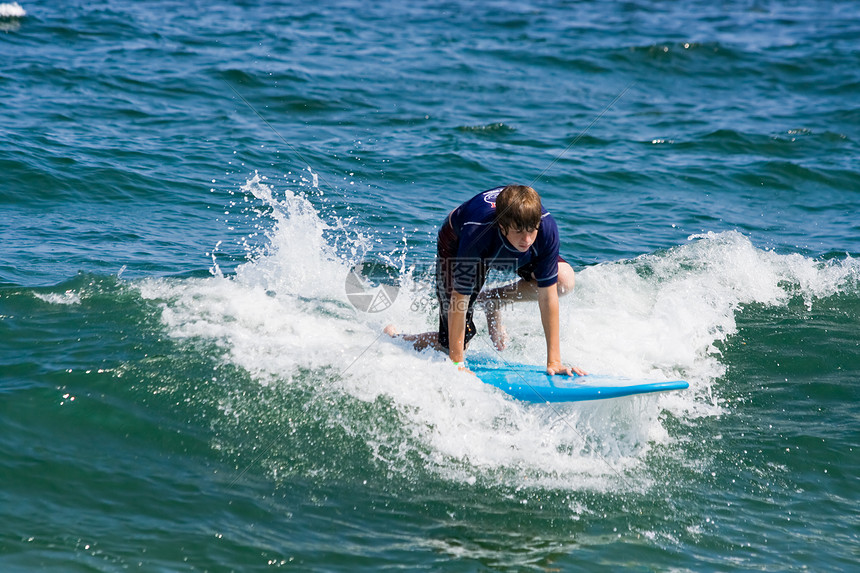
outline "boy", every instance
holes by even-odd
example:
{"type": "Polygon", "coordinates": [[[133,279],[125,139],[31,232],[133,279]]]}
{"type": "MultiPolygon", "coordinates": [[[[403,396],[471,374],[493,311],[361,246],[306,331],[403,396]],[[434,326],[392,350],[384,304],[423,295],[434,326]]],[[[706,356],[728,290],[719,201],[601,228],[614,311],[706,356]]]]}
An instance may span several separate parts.
{"type": "MultiPolygon", "coordinates": [[[[573,268],[559,256],[559,237],[556,222],[542,206],[540,197],[533,188],[521,185],[508,185],[483,192],[470,199],[449,214],[438,235],[436,266],[436,289],[440,308],[439,331],[415,335],[404,335],[403,339],[412,342],[417,350],[431,346],[439,350],[447,350],[450,359],[461,369],[465,369],[464,354],[467,344],[476,333],[473,317],[474,304],[479,301],[486,311],[490,335],[497,349],[502,350],[506,344],[506,334],[501,322],[501,307],[504,301],[538,300],[547,348],[547,374],[585,374],[582,370],[562,365],[560,352],[558,297],[572,290],[575,281],[573,268]],[[481,293],[489,267],[515,270],[523,279],[514,284],[481,293]]],[[[393,325],[388,325],[384,331],[393,337],[399,335],[393,325]]]]}

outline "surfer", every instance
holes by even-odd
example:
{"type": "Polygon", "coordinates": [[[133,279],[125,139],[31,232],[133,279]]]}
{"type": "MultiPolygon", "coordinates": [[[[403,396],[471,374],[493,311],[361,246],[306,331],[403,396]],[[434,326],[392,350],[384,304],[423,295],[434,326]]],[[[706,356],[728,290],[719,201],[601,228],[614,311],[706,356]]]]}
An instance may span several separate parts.
{"type": "Polygon", "coordinates": [[[451,360],[461,369],[465,369],[464,355],[467,345],[477,332],[473,319],[474,306],[478,304],[485,310],[489,332],[496,349],[503,350],[507,343],[507,336],[501,317],[502,306],[507,303],[521,301],[538,301],[546,341],[548,374],[585,374],[580,368],[565,366],[561,360],[559,333],[559,297],[572,291],[575,281],[573,268],[559,255],[559,232],[555,220],[542,206],[540,196],[533,188],[521,185],[507,185],[479,193],[451,212],[439,231],[437,242],[436,273],[436,292],[440,310],[438,331],[401,336],[393,325],[386,326],[385,333],[412,342],[417,351],[428,347],[447,352],[451,360]],[[489,268],[511,269],[522,279],[509,285],[482,291],[489,268]]]}

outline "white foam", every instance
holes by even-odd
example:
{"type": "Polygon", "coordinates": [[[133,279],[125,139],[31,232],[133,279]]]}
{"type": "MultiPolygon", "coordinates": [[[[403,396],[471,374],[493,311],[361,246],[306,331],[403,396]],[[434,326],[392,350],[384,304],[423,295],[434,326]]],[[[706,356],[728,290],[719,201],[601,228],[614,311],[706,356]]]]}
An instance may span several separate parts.
{"type": "MultiPolygon", "coordinates": [[[[344,419],[342,412],[332,414],[353,435],[362,435],[370,451],[393,471],[408,472],[420,458],[423,471],[433,471],[447,479],[469,483],[487,478],[517,487],[536,485],[575,489],[611,489],[630,486],[630,472],[641,466],[653,445],[672,442],[659,417],[666,410],[687,421],[723,412],[714,381],[724,373],[717,345],[737,331],[736,315],[743,304],[783,305],[797,294],[811,305],[815,298],[833,294],[858,275],[855,260],[825,264],[797,255],[781,255],[756,248],[740,233],[706,234],[665,252],[593,266],[578,273],[575,293],[561,300],[562,355],[589,371],[661,379],[685,378],[691,382],[690,391],[552,407],[520,404],[465,373],[457,373],[444,357],[431,353],[418,354],[380,335],[383,324],[395,321],[405,332],[435,329],[435,310],[422,304],[431,287],[402,262],[404,285],[392,307],[380,314],[361,313],[348,303],[343,285],[353,263],[364,255],[370,242],[359,233],[345,239],[347,228],[337,221],[327,224],[306,197],[287,191],[278,193],[258,175],[243,187],[270,208],[267,245],[231,277],[217,276],[206,279],[149,279],[137,284],[144,297],[161,301],[163,322],[169,334],[178,339],[199,339],[219,346],[226,362],[243,368],[262,384],[301,384],[301,371],[329,371],[327,387],[318,389],[366,403],[390,399],[404,427],[396,436],[372,420],[344,419]]],[[[523,303],[505,312],[512,343],[505,359],[539,364],[544,359],[545,345],[536,305],[523,303]]],[[[486,335],[480,333],[469,353],[490,353],[486,335]]],[[[232,403],[224,411],[242,411],[232,403]]],[[[646,486],[643,477],[633,487],[646,486]]]]}
{"type": "Polygon", "coordinates": [[[81,303],[81,295],[73,290],[68,290],[63,293],[50,293],[46,294],[36,293],[34,296],[39,299],[50,304],[65,305],[73,305],[81,303]]]}
{"type": "Polygon", "coordinates": [[[11,3],[0,3],[0,18],[22,18],[26,16],[26,11],[16,2],[11,3]]]}

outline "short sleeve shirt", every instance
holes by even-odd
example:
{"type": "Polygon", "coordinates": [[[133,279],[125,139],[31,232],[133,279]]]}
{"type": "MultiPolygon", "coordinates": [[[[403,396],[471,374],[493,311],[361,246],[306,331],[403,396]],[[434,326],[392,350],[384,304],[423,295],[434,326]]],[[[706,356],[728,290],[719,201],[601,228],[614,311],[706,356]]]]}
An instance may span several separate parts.
{"type": "Polygon", "coordinates": [[[498,187],[478,194],[461,205],[451,213],[450,221],[459,240],[456,261],[452,262],[453,284],[456,291],[462,294],[474,294],[479,288],[476,280],[478,265],[482,263],[491,268],[514,271],[526,265],[531,264],[538,287],[547,287],[556,284],[558,279],[559,234],[557,224],[549,212],[544,209],[535,242],[526,253],[521,253],[506,240],[499,227],[495,223],[496,198],[504,187],[498,187]]]}

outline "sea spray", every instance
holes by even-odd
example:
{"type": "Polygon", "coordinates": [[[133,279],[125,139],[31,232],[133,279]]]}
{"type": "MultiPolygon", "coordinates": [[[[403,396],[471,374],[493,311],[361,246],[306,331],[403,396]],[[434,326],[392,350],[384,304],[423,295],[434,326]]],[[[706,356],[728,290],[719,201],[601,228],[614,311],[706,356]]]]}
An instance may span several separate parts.
{"type": "MultiPolygon", "coordinates": [[[[263,214],[270,220],[265,244],[230,276],[201,279],[148,279],[138,284],[144,297],[160,301],[164,326],[174,339],[216,345],[224,363],[244,370],[261,385],[276,388],[284,409],[270,403],[279,428],[301,418],[290,395],[313,405],[313,422],[361,442],[366,471],[380,463],[393,473],[430,472],[449,480],[576,489],[647,487],[651,480],[639,470],[657,443],[670,448],[674,440],[661,414],[667,412],[688,424],[724,413],[718,382],[726,370],[720,359],[720,345],[737,331],[737,316],[747,304],[783,305],[797,295],[809,301],[837,290],[857,274],[853,260],[832,264],[760,250],[738,232],[693,236],[688,243],[633,259],[604,263],[580,270],[576,290],[561,303],[563,357],[590,371],[656,379],[686,377],[692,384],[688,392],[552,407],[519,403],[465,373],[455,371],[443,355],[428,350],[420,354],[380,333],[387,320],[419,330],[435,329],[435,308],[413,304],[433,289],[426,276],[415,276],[409,266],[402,279],[413,288],[404,288],[386,313],[363,313],[348,302],[343,284],[355,261],[369,254],[369,232],[345,227],[342,221],[327,222],[306,196],[285,190],[277,200],[272,186],[256,175],[242,187],[264,205],[263,214]]],[[[540,364],[545,348],[537,306],[523,302],[504,310],[511,341],[505,360],[540,364]]],[[[218,402],[240,428],[253,425],[260,394],[225,392],[218,402]]],[[[294,466],[277,460],[301,454],[301,443],[275,449],[263,458],[266,468],[294,466]]],[[[328,447],[329,460],[312,471],[332,471],[356,454],[328,447]]],[[[494,355],[483,331],[468,350],[471,355],[494,355]]]]}

